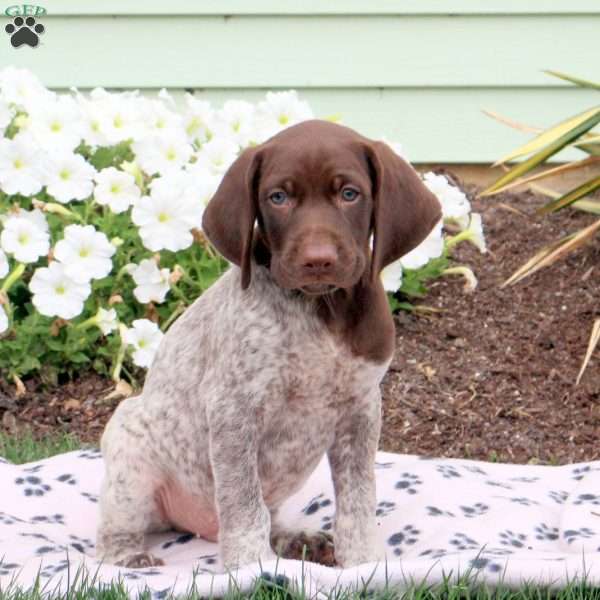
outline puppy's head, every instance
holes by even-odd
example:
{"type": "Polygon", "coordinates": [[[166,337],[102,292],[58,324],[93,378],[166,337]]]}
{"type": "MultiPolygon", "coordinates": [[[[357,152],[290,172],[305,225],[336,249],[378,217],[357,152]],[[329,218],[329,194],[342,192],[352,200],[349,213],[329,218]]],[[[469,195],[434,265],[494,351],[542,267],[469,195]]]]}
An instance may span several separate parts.
{"type": "Polygon", "coordinates": [[[221,254],[242,268],[242,287],[248,287],[251,275],[250,263],[253,252],[259,253],[264,264],[268,264],[274,278],[281,287],[299,289],[309,295],[320,295],[338,288],[352,288],[365,274],[375,281],[381,269],[418,245],[442,216],[439,203],[423,184],[414,170],[383,143],[368,140],[349,128],[323,121],[313,120],[288,128],[261,145],[244,151],[229,169],[204,213],[203,228],[207,236],[221,254]],[[371,233],[375,236],[372,255],[369,244],[371,233]]]}

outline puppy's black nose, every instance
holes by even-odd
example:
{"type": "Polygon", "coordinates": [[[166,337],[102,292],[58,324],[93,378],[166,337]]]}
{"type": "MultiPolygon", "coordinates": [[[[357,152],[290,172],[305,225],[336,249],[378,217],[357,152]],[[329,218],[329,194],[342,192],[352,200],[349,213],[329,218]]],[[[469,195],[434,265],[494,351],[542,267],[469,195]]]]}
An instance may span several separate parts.
{"type": "Polygon", "coordinates": [[[331,244],[319,243],[321,244],[312,244],[304,249],[301,259],[301,266],[303,271],[307,274],[313,275],[328,274],[335,266],[338,259],[338,255],[336,247],[331,244]]]}

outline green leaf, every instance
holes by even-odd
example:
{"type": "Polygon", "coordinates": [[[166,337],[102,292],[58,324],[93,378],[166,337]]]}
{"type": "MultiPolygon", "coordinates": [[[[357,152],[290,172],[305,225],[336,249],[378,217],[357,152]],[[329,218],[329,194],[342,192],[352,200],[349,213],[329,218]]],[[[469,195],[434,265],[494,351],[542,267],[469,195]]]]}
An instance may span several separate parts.
{"type": "Polygon", "coordinates": [[[499,179],[491,186],[484,191],[481,195],[489,195],[494,193],[507,184],[515,180],[545,161],[551,156],[558,152],[571,142],[579,137],[600,122],[600,107],[596,107],[593,111],[590,111],[590,116],[582,122],[532,156],[528,159],[517,165],[499,179]]]}
{"type": "Polygon", "coordinates": [[[511,152],[494,163],[496,165],[502,164],[536,151],[555,141],[565,135],[596,114],[600,111],[600,107],[596,107],[571,117],[544,131],[530,141],[511,152]]]}
{"type": "Polygon", "coordinates": [[[565,74],[561,72],[550,70],[544,70],[545,73],[574,84],[580,87],[598,90],[600,90],[600,83],[593,82],[565,74]]]}
{"type": "Polygon", "coordinates": [[[600,176],[597,176],[558,198],[548,203],[536,211],[541,214],[545,214],[556,211],[571,204],[580,199],[594,192],[595,190],[600,188],[600,176]]]}

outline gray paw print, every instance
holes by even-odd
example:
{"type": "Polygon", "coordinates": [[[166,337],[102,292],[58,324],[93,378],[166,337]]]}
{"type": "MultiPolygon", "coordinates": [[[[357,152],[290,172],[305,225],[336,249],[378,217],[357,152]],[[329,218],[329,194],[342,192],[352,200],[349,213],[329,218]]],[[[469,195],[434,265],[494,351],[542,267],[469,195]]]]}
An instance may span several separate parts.
{"type": "Polygon", "coordinates": [[[322,508],[329,506],[333,503],[329,498],[324,498],[324,494],[319,494],[319,495],[310,500],[306,507],[302,511],[304,514],[309,515],[313,514],[322,508]]]}
{"type": "Polygon", "coordinates": [[[387,541],[389,545],[394,547],[394,553],[397,557],[403,553],[402,546],[408,545],[412,545],[416,543],[421,532],[411,525],[406,525],[402,530],[395,533],[390,536],[387,541]]]}
{"type": "Polygon", "coordinates": [[[438,516],[455,517],[454,513],[447,511],[441,509],[434,506],[427,506],[425,507],[426,509],[429,517],[430,516],[436,517],[438,516]]]}
{"type": "Polygon", "coordinates": [[[401,475],[402,479],[396,482],[395,489],[407,491],[405,492],[412,495],[418,493],[416,486],[422,485],[422,481],[417,475],[405,472],[401,475]]]}
{"type": "Polygon", "coordinates": [[[569,493],[565,491],[551,491],[547,494],[552,500],[558,504],[564,504],[568,498],[569,497],[569,493]]]}
{"type": "Polygon", "coordinates": [[[428,549],[421,552],[418,556],[434,559],[438,559],[443,557],[447,555],[448,551],[445,549],[437,549],[428,549]]]}
{"type": "Polygon", "coordinates": [[[578,529],[571,529],[563,531],[563,536],[569,545],[570,544],[578,539],[588,539],[594,535],[596,535],[594,531],[586,527],[578,529]]]}
{"type": "Polygon", "coordinates": [[[16,563],[8,563],[0,562],[0,576],[4,576],[12,574],[12,572],[16,569],[21,567],[21,565],[16,563]]]}
{"type": "Polygon", "coordinates": [[[384,517],[393,512],[397,505],[393,502],[387,501],[380,501],[377,505],[376,512],[376,516],[384,517]]]}
{"type": "Polygon", "coordinates": [[[330,516],[324,516],[322,519],[321,529],[325,531],[330,531],[333,527],[333,518],[330,516]]]}
{"type": "Polygon", "coordinates": [[[469,506],[460,506],[460,508],[466,518],[474,518],[482,515],[489,511],[489,505],[479,502],[473,505],[469,506]]]}
{"type": "Polygon", "coordinates": [[[503,569],[502,565],[494,562],[487,558],[479,557],[470,561],[470,566],[475,569],[479,570],[486,569],[493,573],[499,573],[503,569]]]}
{"type": "Polygon", "coordinates": [[[527,536],[522,533],[516,533],[511,530],[506,530],[500,533],[500,545],[510,546],[518,548],[521,548],[525,546],[525,541],[527,540],[527,536]]]}
{"type": "Polygon", "coordinates": [[[544,523],[540,523],[539,525],[534,528],[534,530],[536,533],[536,539],[544,541],[551,541],[559,539],[559,529],[556,527],[550,527],[544,523]]]}
{"type": "Polygon", "coordinates": [[[441,473],[443,477],[448,479],[453,478],[460,478],[461,476],[457,469],[452,466],[446,465],[438,465],[436,470],[441,473]]]}
{"type": "Polygon", "coordinates": [[[582,480],[584,477],[592,472],[592,470],[598,470],[593,468],[589,465],[582,465],[584,466],[577,467],[572,470],[572,478],[578,481],[582,480]]]}
{"type": "Polygon", "coordinates": [[[584,493],[579,495],[573,504],[576,505],[589,504],[596,505],[600,505],[600,496],[588,493],[584,493]]]}
{"type": "Polygon", "coordinates": [[[25,496],[35,496],[39,497],[45,495],[52,488],[48,485],[43,483],[40,477],[33,475],[29,475],[25,477],[19,477],[15,479],[15,485],[23,486],[23,492],[25,496]]]}
{"type": "Polygon", "coordinates": [[[453,546],[458,550],[467,550],[478,549],[481,545],[475,540],[463,533],[458,532],[449,540],[449,544],[453,546]]]}
{"type": "Polygon", "coordinates": [[[512,497],[508,499],[512,502],[519,504],[523,506],[528,506],[539,505],[539,502],[530,499],[525,497],[512,497]]]}
{"type": "Polygon", "coordinates": [[[75,478],[72,474],[65,474],[61,475],[55,479],[57,481],[71,485],[75,485],[77,482],[75,478]]]}

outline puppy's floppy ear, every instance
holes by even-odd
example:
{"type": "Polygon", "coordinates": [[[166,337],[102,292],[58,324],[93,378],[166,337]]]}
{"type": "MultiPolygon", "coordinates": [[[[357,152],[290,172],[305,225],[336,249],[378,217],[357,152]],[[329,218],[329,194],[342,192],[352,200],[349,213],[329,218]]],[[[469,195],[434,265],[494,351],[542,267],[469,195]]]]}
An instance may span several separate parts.
{"type": "Polygon", "coordinates": [[[384,142],[372,142],[365,148],[371,171],[374,205],[373,219],[374,239],[371,269],[371,277],[374,282],[383,268],[407,253],[422,242],[442,216],[440,204],[434,194],[429,191],[413,168],[403,160],[384,142]]]}
{"type": "Polygon", "coordinates": [[[257,190],[260,165],[260,151],[256,148],[251,148],[244,151],[229,168],[214,195],[203,213],[202,226],[204,233],[217,250],[229,261],[239,266],[242,270],[241,279],[242,288],[246,289],[250,282],[253,233],[257,210],[257,190]]]}

